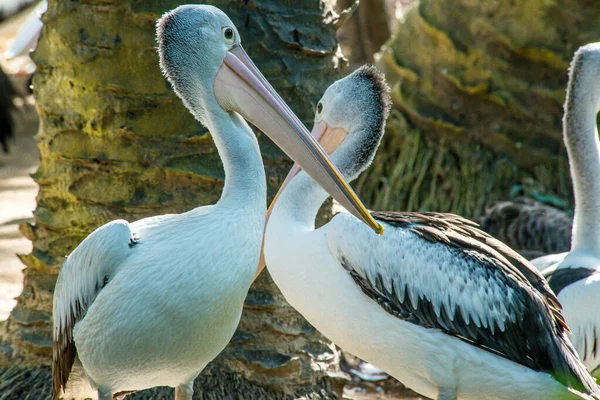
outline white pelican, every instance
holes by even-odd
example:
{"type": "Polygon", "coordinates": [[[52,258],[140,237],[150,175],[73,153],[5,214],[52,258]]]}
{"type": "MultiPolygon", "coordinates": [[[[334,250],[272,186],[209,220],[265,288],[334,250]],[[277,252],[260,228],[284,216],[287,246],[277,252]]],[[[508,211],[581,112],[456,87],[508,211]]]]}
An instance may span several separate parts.
{"type": "Polygon", "coordinates": [[[47,10],[48,5],[47,0],[42,0],[29,15],[19,28],[15,36],[4,54],[7,59],[11,59],[21,55],[27,55],[37,47],[37,43],[43,27],[43,22],[41,21],[41,17],[47,10]]]}
{"type": "MultiPolygon", "coordinates": [[[[517,399],[538,400],[590,398],[586,393],[600,395],[599,389],[581,362],[566,335],[566,326],[560,312],[560,305],[542,277],[526,260],[494,238],[477,229],[476,224],[456,215],[436,213],[382,212],[371,213],[385,228],[381,238],[362,226],[357,219],[346,213],[339,214],[319,229],[314,228],[315,215],[328,195],[305,174],[294,166],[272,207],[266,230],[264,253],[270,273],[287,300],[315,327],[342,348],[386,371],[412,389],[426,396],[440,400],[463,399],[517,399]]],[[[328,88],[317,107],[313,133],[327,151],[335,151],[330,157],[349,180],[355,178],[371,162],[382,135],[390,100],[384,79],[373,67],[360,69],[328,88]]]]}
{"type": "Polygon", "coordinates": [[[595,377],[600,378],[600,181],[600,144],[596,122],[597,114],[600,110],[600,43],[593,43],[582,47],[576,52],[570,68],[569,81],[564,109],[563,130],[564,138],[569,158],[572,181],[574,186],[575,204],[571,246],[570,252],[541,257],[532,261],[548,280],[550,286],[563,306],[565,318],[572,331],[570,338],[582,361],[595,377]]]}
{"type": "MultiPolygon", "coordinates": [[[[327,159],[323,151],[252,63],[240,45],[239,34],[229,17],[212,6],[183,6],[164,15],[157,23],[157,39],[162,71],[190,112],[210,130],[224,165],[226,180],[221,198],[216,205],[196,208],[186,213],[156,216],[131,223],[121,220],[110,222],[91,233],[72,253],[65,262],[58,278],[54,298],[54,317],[53,398],[97,398],[107,400],[124,395],[128,392],[158,386],[174,386],[176,400],[191,399],[193,379],[229,342],[239,321],[243,303],[258,262],[266,210],[266,179],[256,137],[242,117],[254,123],[303,166],[312,170],[314,176],[356,214],[368,213],[327,159]]],[[[381,228],[369,217],[374,228],[381,228]]]]}

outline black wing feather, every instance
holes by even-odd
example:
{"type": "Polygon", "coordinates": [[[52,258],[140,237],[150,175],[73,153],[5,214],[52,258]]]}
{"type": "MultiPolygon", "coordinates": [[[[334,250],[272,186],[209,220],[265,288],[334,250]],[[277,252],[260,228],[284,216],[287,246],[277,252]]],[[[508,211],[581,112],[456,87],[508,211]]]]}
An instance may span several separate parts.
{"type": "Polygon", "coordinates": [[[562,316],[560,304],[541,274],[522,257],[505,245],[478,229],[475,223],[454,214],[391,212],[373,212],[373,217],[394,227],[408,230],[429,242],[446,244],[453,257],[476,260],[472,265],[478,265],[469,273],[482,275],[485,281],[493,280],[502,282],[503,286],[512,289],[512,315],[507,315],[503,322],[504,329],[481,320],[479,326],[457,306],[451,316],[444,306],[437,313],[432,302],[424,296],[416,296],[416,305],[411,299],[409,282],[405,282],[404,297],[399,299],[393,286],[389,291],[378,273],[370,278],[359,273],[360,269],[352,265],[349,259],[341,257],[340,261],[364,293],[375,301],[387,312],[403,320],[428,328],[435,328],[496,354],[535,370],[549,373],[566,386],[592,393],[600,394],[594,381],[580,361],[566,334],[568,329],[562,316]]]}
{"type": "Polygon", "coordinates": [[[553,292],[557,295],[566,287],[578,281],[588,278],[596,273],[597,271],[582,267],[580,268],[567,268],[555,269],[546,274],[546,278],[553,292]]]}

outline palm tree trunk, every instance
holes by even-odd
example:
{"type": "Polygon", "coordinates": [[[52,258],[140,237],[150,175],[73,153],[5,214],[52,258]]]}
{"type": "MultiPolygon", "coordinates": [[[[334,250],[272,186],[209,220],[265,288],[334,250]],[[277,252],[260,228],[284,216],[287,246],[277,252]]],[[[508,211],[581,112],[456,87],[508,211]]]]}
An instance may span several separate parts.
{"type": "MultiPolygon", "coordinates": [[[[222,190],[224,173],[211,137],[183,106],[160,73],[155,40],[155,21],[162,13],[179,5],[181,1],[51,1],[44,19],[45,26],[34,58],[37,68],[34,84],[40,123],[37,139],[42,162],[34,178],[40,187],[34,225],[24,225],[21,230],[34,244],[33,253],[21,256],[25,268],[24,289],[8,321],[1,326],[0,367],[8,368],[0,378],[0,398],[46,398],[50,392],[51,327],[52,295],[55,280],[65,256],[96,227],[118,217],[132,221],[152,215],[183,212],[199,205],[216,203],[222,190]]],[[[304,395],[312,399],[339,397],[342,381],[336,375],[338,356],[335,348],[286,303],[267,273],[263,273],[249,292],[242,321],[228,349],[198,378],[197,394],[202,399],[272,399],[294,398],[304,395]]],[[[209,1],[225,11],[239,28],[246,50],[283,97],[306,123],[312,120],[313,106],[329,83],[339,77],[341,60],[335,38],[333,4],[329,1],[307,0],[283,2],[278,0],[231,1],[209,1]]],[[[263,135],[259,134],[268,178],[269,195],[273,196],[292,163],[263,135]]],[[[162,398],[159,391],[138,393],[130,398],[162,398]]]]}
{"type": "MultiPolygon", "coordinates": [[[[390,1],[388,0],[360,0],[360,4],[356,9],[347,22],[339,30],[338,35],[344,54],[349,59],[350,67],[354,69],[366,63],[373,63],[374,59],[373,56],[389,38],[391,33],[390,25],[388,22],[389,16],[389,12],[393,11],[393,7],[386,7],[390,1]]],[[[342,12],[351,8],[357,3],[357,0],[341,0],[337,1],[337,12],[342,12]]]]}
{"type": "Polygon", "coordinates": [[[499,0],[495,1],[454,0],[422,0],[406,16],[393,37],[382,50],[378,63],[392,87],[394,106],[388,125],[388,132],[372,167],[358,182],[357,188],[363,200],[376,209],[430,210],[455,212],[470,217],[478,217],[490,205],[499,200],[508,198],[512,189],[523,187],[541,194],[557,196],[572,204],[572,192],[567,160],[561,134],[562,107],[567,80],[567,68],[574,52],[580,45],[600,39],[600,3],[592,1],[499,0]]]}

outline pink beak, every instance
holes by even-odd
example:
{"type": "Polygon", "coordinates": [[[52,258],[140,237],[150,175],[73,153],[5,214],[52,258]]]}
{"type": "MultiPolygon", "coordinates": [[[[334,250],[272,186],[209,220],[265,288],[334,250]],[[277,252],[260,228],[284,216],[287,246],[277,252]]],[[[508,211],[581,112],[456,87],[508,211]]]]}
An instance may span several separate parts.
{"type": "Polygon", "coordinates": [[[214,91],[217,101],[224,110],[237,112],[267,135],[335,199],[350,212],[368,225],[378,233],[382,231],[381,225],[375,221],[321,147],[283,100],[279,96],[253,63],[239,44],[228,51],[215,78],[214,91]]]}

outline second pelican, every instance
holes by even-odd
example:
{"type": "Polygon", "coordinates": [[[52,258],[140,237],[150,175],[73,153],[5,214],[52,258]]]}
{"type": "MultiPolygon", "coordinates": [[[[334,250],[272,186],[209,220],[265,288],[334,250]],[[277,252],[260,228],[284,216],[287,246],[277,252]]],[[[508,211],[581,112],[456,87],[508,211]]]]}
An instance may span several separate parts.
{"type": "MultiPolygon", "coordinates": [[[[286,298],[311,324],[341,347],[383,369],[417,392],[439,400],[523,399],[534,400],[589,398],[587,394],[600,395],[598,387],[579,359],[567,336],[567,330],[558,301],[541,276],[527,261],[506,246],[478,229],[474,223],[453,214],[397,212],[375,212],[371,214],[386,228],[381,239],[348,213],[339,214],[323,227],[314,229],[315,216],[328,195],[308,176],[294,166],[272,206],[266,229],[264,252],[269,271],[286,298]]],[[[317,107],[313,133],[348,179],[353,179],[370,164],[381,139],[390,103],[387,86],[382,76],[374,68],[362,68],[328,88],[317,107]]]]}

